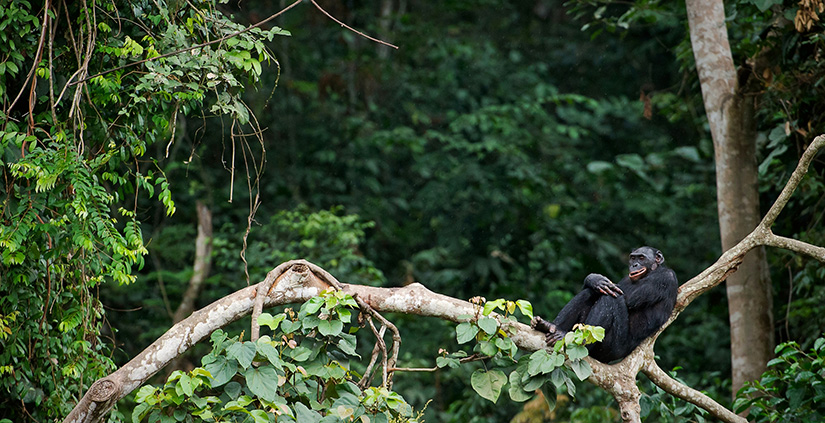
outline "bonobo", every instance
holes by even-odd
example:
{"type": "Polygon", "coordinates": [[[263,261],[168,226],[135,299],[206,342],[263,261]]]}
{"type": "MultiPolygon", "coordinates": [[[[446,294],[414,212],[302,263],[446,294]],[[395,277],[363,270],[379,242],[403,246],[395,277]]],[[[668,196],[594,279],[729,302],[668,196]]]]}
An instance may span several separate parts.
{"type": "Polygon", "coordinates": [[[552,323],[537,316],[530,322],[533,328],[546,333],[546,341],[550,345],[563,338],[566,332],[571,330],[578,323],[604,327],[605,336],[602,342],[589,345],[589,355],[598,360],[606,363],[626,357],[646,338],[656,332],[669,317],[676,302],[678,284],[676,274],[664,265],[664,257],[659,250],[649,247],[641,247],[631,252],[629,262],[629,273],[616,285],[601,274],[590,274],[585,279],[583,288],[560,312],[552,323]]]}

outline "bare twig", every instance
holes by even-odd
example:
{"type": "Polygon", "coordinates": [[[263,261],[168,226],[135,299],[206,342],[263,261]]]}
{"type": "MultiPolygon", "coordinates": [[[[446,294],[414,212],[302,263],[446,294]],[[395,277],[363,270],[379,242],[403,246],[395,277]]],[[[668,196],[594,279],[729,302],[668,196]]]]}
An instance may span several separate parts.
{"type": "MultiPolygon", "coordinates": [[[[388,370],[392,372],[398,371],[409,372],[435,372],[441,368],[437,366],[430,368],[412,368],[392,367],[388,370]]],[[[480,361],[485,360],[491,358],[488,356],[484,356],[476,354],[463,358],[459,359],[459,363],[463,364],[469,362],[480,361]]]]}
{"type": "MultiPolygon", "coordinates": [[[[49,10],[50,6],[50,1],[46,0],[44,7],[44,14],[38,46],[32,66],[20,90],[5,112],[6,115],[10,115],[11,110],[22,95],[33,76],[38,65],[42,57],[43,47],[47,30],[50,20],[49,10]]],[[[36,76],[32,82],[30,94],[30,103],[29,107],[30,123],[31,127],[34,127],[32,108],[33,110],[33,104],[32,104],[36,82],[36,76]]]]}
{"type": "Polygon", "coordinates": [[[311,0],[314,6],[324,14],[331,19],[343,27],[361,36],[370,40],[393,48],[398,50],[398,47],[392,44],[383,41],[373,37],[367,35],[347,25],[336,18],[323,9],[315,0],[311,0]]]}
{"type": "Polygon", "coordinates": [[[372,332],[376,338],[376,342],[372,351],[370,361],[362,377],[358,382],[358,386],[363,389],[370,385],[373,377],[373,369],[377,361],[380,352],[385,352],[386,348],[383,339],[386,329],[383,325],[380,330],[376,331],[374,326],[371,321],[371,317],[367,315],[366,319],[372,332]]]}

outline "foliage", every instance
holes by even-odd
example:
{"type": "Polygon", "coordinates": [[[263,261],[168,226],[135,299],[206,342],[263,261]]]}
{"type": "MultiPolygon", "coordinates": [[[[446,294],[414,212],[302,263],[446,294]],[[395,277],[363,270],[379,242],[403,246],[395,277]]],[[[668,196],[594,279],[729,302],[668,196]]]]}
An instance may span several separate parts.
{"type": "Polygon", "coordinates": [[[755,422],[773,422],[777,421],[794,422],[821,421],[825,416],[825,407],[822,402],[825,398],[825,338],[819,337],[815,342],[813,347],[806,352],[795,342],[781,343],[775,350],[777,357],[768,363],[768,369],[759,381],[750,382],[737,393],[737,398],[734,404],[735,410],[740,413],[748,410],[748,420],[755,422]]]}
{"type": "MultiPolygon", "coordinates": [[[[334,206],[328,210],[313,211],[303,204],[293,209],[277,211],[266,224],[260,226],[249,236],[246,256],[252,280],[261,280],[273,265],[297,258],[304,258],[330,270],[334,270],[336,275],[349,283],[368,284],[373,285],[381,283],[384,279],[383,275],[360,250],[367,231],[376,225],[372,222],[364,222],[360,216],[355,214],[345,214],[342,206],[334,206]]],[[[219,250],[215,261],[225,269],[238,269],[237,252],[243,247],[230,241],[232,234],[230,230],[221,234],[216,240],[219,250]]]]}
{"type": "MultiPolygon", "coordinates": [[[[509,383],[508,393],[513,401],[522,402],[530,399],[537,390],[541,389],[550,406],[551,412],[555,405],[556,390],[565,387],[570,396],[575,396],[576,389],[569,372],[565,368],[570,369],[581,382],[593,374],[590,365],[583,359],[589,354],[586,345],[600,341],[604,338],[604,328],[585,325],[578,325],[555,344],[551,353],[543,349],[519,358],[515,357],[518,349],[509,337],[506,324],[518,322],[513,314],[517,309],[530,320],[533,316],[531,304],[526,300],[510,301],[502,299],[487,302],[482,298],[477,297],[471,300],[478,309],[477,316],[462,316],[466,321],[456,326],[456,340],[460,345],[475,339],[474,351],[481,356],[487,357],[497,366],[518,365],[508,376],[496,368],[476,369],[471,376],[471,386],[480,396],[494,403],[497,402],[503,388],[509,383]],[[494,314],[493,310],[501,310],[504,314],[494,314]]],[[[438,358],[438,367],[458,367],[458,358],[467,355],[452,355],[438,358]]]]}
{"type": "Polygon", "coordinates": [[[171,3],[148,1],[126,2],[49,2],[49,11],[24,0],[12,2],[0,9],[0,57],[0,105],[0,163],[3,167],[3,182],[0,186],[0,273],[4,281],[0,293],[0,310],[18,317],[8,321],[12,332],[1,340],[0,367],[12,377],[1,377],[0,388],[4,393],[0,411],[20,421],[30,418],[40,422],[64,416],[92,381],[108,373],[114,366],[99,336],[104,313],[95,293],[101,283],[134,283],[136,270],[143,268],[146,249],[140,225],[141,203],[158,201],[164,214],[173,214],[177,207],[161,164],[162,146],[173,142],[177,118],[205,109],[245,123],[249,114],[240,97],[245,81],[255,82],[261,75],[261,63],[273,60],[263,41],[287,33],[276,27],[270,30],[255,29],[219,44],[203,44],[240,31],[242,27],[217,10],[215,2],[171,3]]]}
{"type": "Polygon", "coordinates": [[[219,421],[253,421],[257,423],[290,421],[319,423],[360,421],[389,422],[416,421],[411,408],[401,396],[383,386],[362,389],[356,383],[357,373],[350,368],[350,360],[360,357],[356,350],[356,327],[352,327],[352,308],[357,306],[353,298],[338,291],[327,291],[303,304],[297,313],[290,309],[275,315],[264,313],[259,316],[259,324],[268,327],[271,334],[262,336],[256,341],[243,341],[238,337],[229,338],[221,329],[211,335],[213,349],[202,360],[202,366],[188,372],[177,371],[170,376],[163,387],[143,386],[138,392],[133,421],[167,421],[172,415],[177,422],[195,416],[201,419],[219,421]]]}

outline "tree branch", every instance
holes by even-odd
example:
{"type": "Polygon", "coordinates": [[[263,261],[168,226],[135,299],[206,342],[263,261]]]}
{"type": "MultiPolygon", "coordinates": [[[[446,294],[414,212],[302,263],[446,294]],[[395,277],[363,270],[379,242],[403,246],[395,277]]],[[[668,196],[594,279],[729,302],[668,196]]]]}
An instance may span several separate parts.
{"type": "Polygon", "coordinates": [[[708,411],[716,417],[724,421],[730,422],[745,423],[747,420],[722,406],[703,393],[679,382],[671,377],[665,372],[652,360],[645,362],[642,372],[655,384],[672,395],[696,405],[708,411]]]}

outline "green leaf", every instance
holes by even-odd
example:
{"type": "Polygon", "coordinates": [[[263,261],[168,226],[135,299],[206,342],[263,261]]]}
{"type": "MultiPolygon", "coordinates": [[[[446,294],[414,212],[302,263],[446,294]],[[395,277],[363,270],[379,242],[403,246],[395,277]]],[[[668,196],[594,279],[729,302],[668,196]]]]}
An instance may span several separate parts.
{"type": "Polygon", "coordinates": [[[257,349],[255,343],[251,341],[245,341],[243,342],[238,342],[232,345],[227,348],[227,357],[236,359],[241,366],[245,369],[249,368],[254,358],[257,349]]]}
{"type": "Polygon", "coordinates": [[[525,300],[516,300],[516,304],[523,315],[529,319],[531,319],[534,317],[533,312],[533,306],[529,301],[525,300]]]}
{"type": "Polygon", "coordinates": [[[336,336],[342,332],[343,328],[343,323],[339,320],[331,320],[333,321],[325,320],[320,320],[318,324],[318,329],[321,334],[325,336],[336,336]]]}
{"type": "Polygon", "coordinates": [[[237,399],[241,392],[242,386],[237,382],[233,381],[227,384],[224,388],[224,392],[232,399],[237,399]]]}
{"type": "Polygon", "coordinates": [[[587,164],[587,171],[591,173],[598,174],[613,168],[613,164],[608,162],[602,161],[593,161],[587,164]]]}
{"type": "Polygon", "coordinates": [[[540,374],[546,374],[552,371],[563,363],[563,356],[560,363],[558,359],[558,354],[550,354],[545,350],[538,350],[529,356],[529,362],[527,368],[527,372],[531,377],[540,374]]]}
{"type": "Polygon", "coordinates": [[[484,304],[482,314],[487,317],[492,311],[498,308],[503,308],[505,303],[505,299],[496,299],[498,300],[489,301],[484,304]]]}
{"type": "Polygon", "coordinates": [[[340,338],[337,344],[340,349],[345,353],[352,356],[360,357],[356,350],[357,343],[357,339],[355,335],[341,333],[340,338]]]}
{"type": "Polygon", "coordinates": [[[437,367],[441,368],[448,367],[452,368],[456,368],[460,367],[460,362],[457,358],[438,356],[436,360],[437,367]]]}
{"type": "Polygon", "coordinates": [[[176,387],[180,387],[180,390],[186,395],[191,397],[193,395],[194,391],[195,384],[193,380],[189,374],[183,374],[178,381],[176,387]]]}
{"type": "Polygon", "coordinates": [[[291,350],[287,350],[290,352],[287,354],[296,361],[300,362],[305,361],[312,355],[312,350],[302,346],[298,346],[291,350]]]}
{"type": "Polygon", "coordinates": [[[267,413],[263,410],[257,409],[253,410],[252,409],[249,413],[254,419],[255,423],[269,423],[269,417],[267,413]]]}
{"type": "Polygon", "coordinates": [[[587,348],[579,345],[572,345],[567,347],[566,351],[567,355],[570,360],[578,360],[588,355],[588,351],[587,348]]]}
{"type": "Polygon", "coordinates": [[[296,414],[296,419],[297,423],[319,423],[321,420],[321,416],[317,412],[313,411],[308,408],[302,403],[296,401],[294,407],[296,414]]]}
{"type": "Polygon", "coordinates": [[[526,392],[523,388],[521,380],[522,376],[518,371],[514,371],[510,373],[509,378],[509,387],[508,392],[512,400],[518,402],[523,402],[528,400],[532,397],[532,393],[526,392]]]}
{"type": "Polygon", "coordinates": [[[557,400],[557,395],[556,388],[552,385],[546,384],[541,387],[541,390],[549,408],[548,412],[552,412],[555,409],[557,400]]]}
{"type": "Polygon", "coordinates": [[[495,334],[498,329],[499,325],[498,321],[496,319],[489,317],[481,317],[478,321],[478,327],[482,329],[483,331],[489,335],[495,334]]]}
{"type": "Polygon", "coordinates": [[[271,341],[267,342],[261,340],[264,338],[260,338],[256,343],[257,353],[267,358],[268,361],[277,369],[281,369],[283,366],[283,361],[281,358],[281,354],[271,341]]]}
{"type": "Polygon", "coordinates": [[[583,381],[592,375],[592,371],[591,367],[587,361],[579,359],[571,361],[570,366],[571,368],[579,379],[579,380],[583,381]]]}
{"type": "Polygon", "coordinates": [[[754,4],[761,12],[765,12],[773,6],[778,4],[782,4],[782,0],[750,0],[750,3],[754,4]]]}
{"type": "Polygon", "coordinates": [[[317,313],[324,304],[324,298],[320,297],[314,297],[309,300],[302,305],[301,311],[309,315],[317,313]]]}
{"type": "Polygon", "coordinates": [[[285,334],[289,334],[301,328],[303,322],[299,321],[283,320],[280,325],[281,329],[285,334]]]}
{"type": "Polygon", "coordinates": [[[478,369],[471,375],[471,384],[474,390],[482,397],[494,403],[496,403],[502,388],[507,381],[507,377],[499,370],[495,369],[488,371],[478,369]]]}
{"type": "Polygon", "coordinates": [[[478,327],[468,322],[460,323],[456,328],[456,339],[459,344],[463,344],[468,342],[474,339],[479,330],[478,327]]]}
{"type": "Polygon", "coordinates": [[[282,313],[274,316],[268,313],[261,313],[258,318],[258,324],[261,326],[268,326],[271,330],[275,331],[281,321],[285,320],[286,315],[282,313]]]}
{"type": "Polygon", "coordinates": [[[244,373],[247,385],[253,394],[268,401],[274,401],[277,396],[278,382],[278,373],[271,367],[263,366],[258,368],[251,368],[244,373]]]}
{"type": "Polygon", "coordinates": [[[223,356],[218,356],[211,362],[203,366],[212,376],[211,387],[218,387],[228,382],[237,373],[238,367],[237,361],[233,359],[228,359],[223,356]]]}

